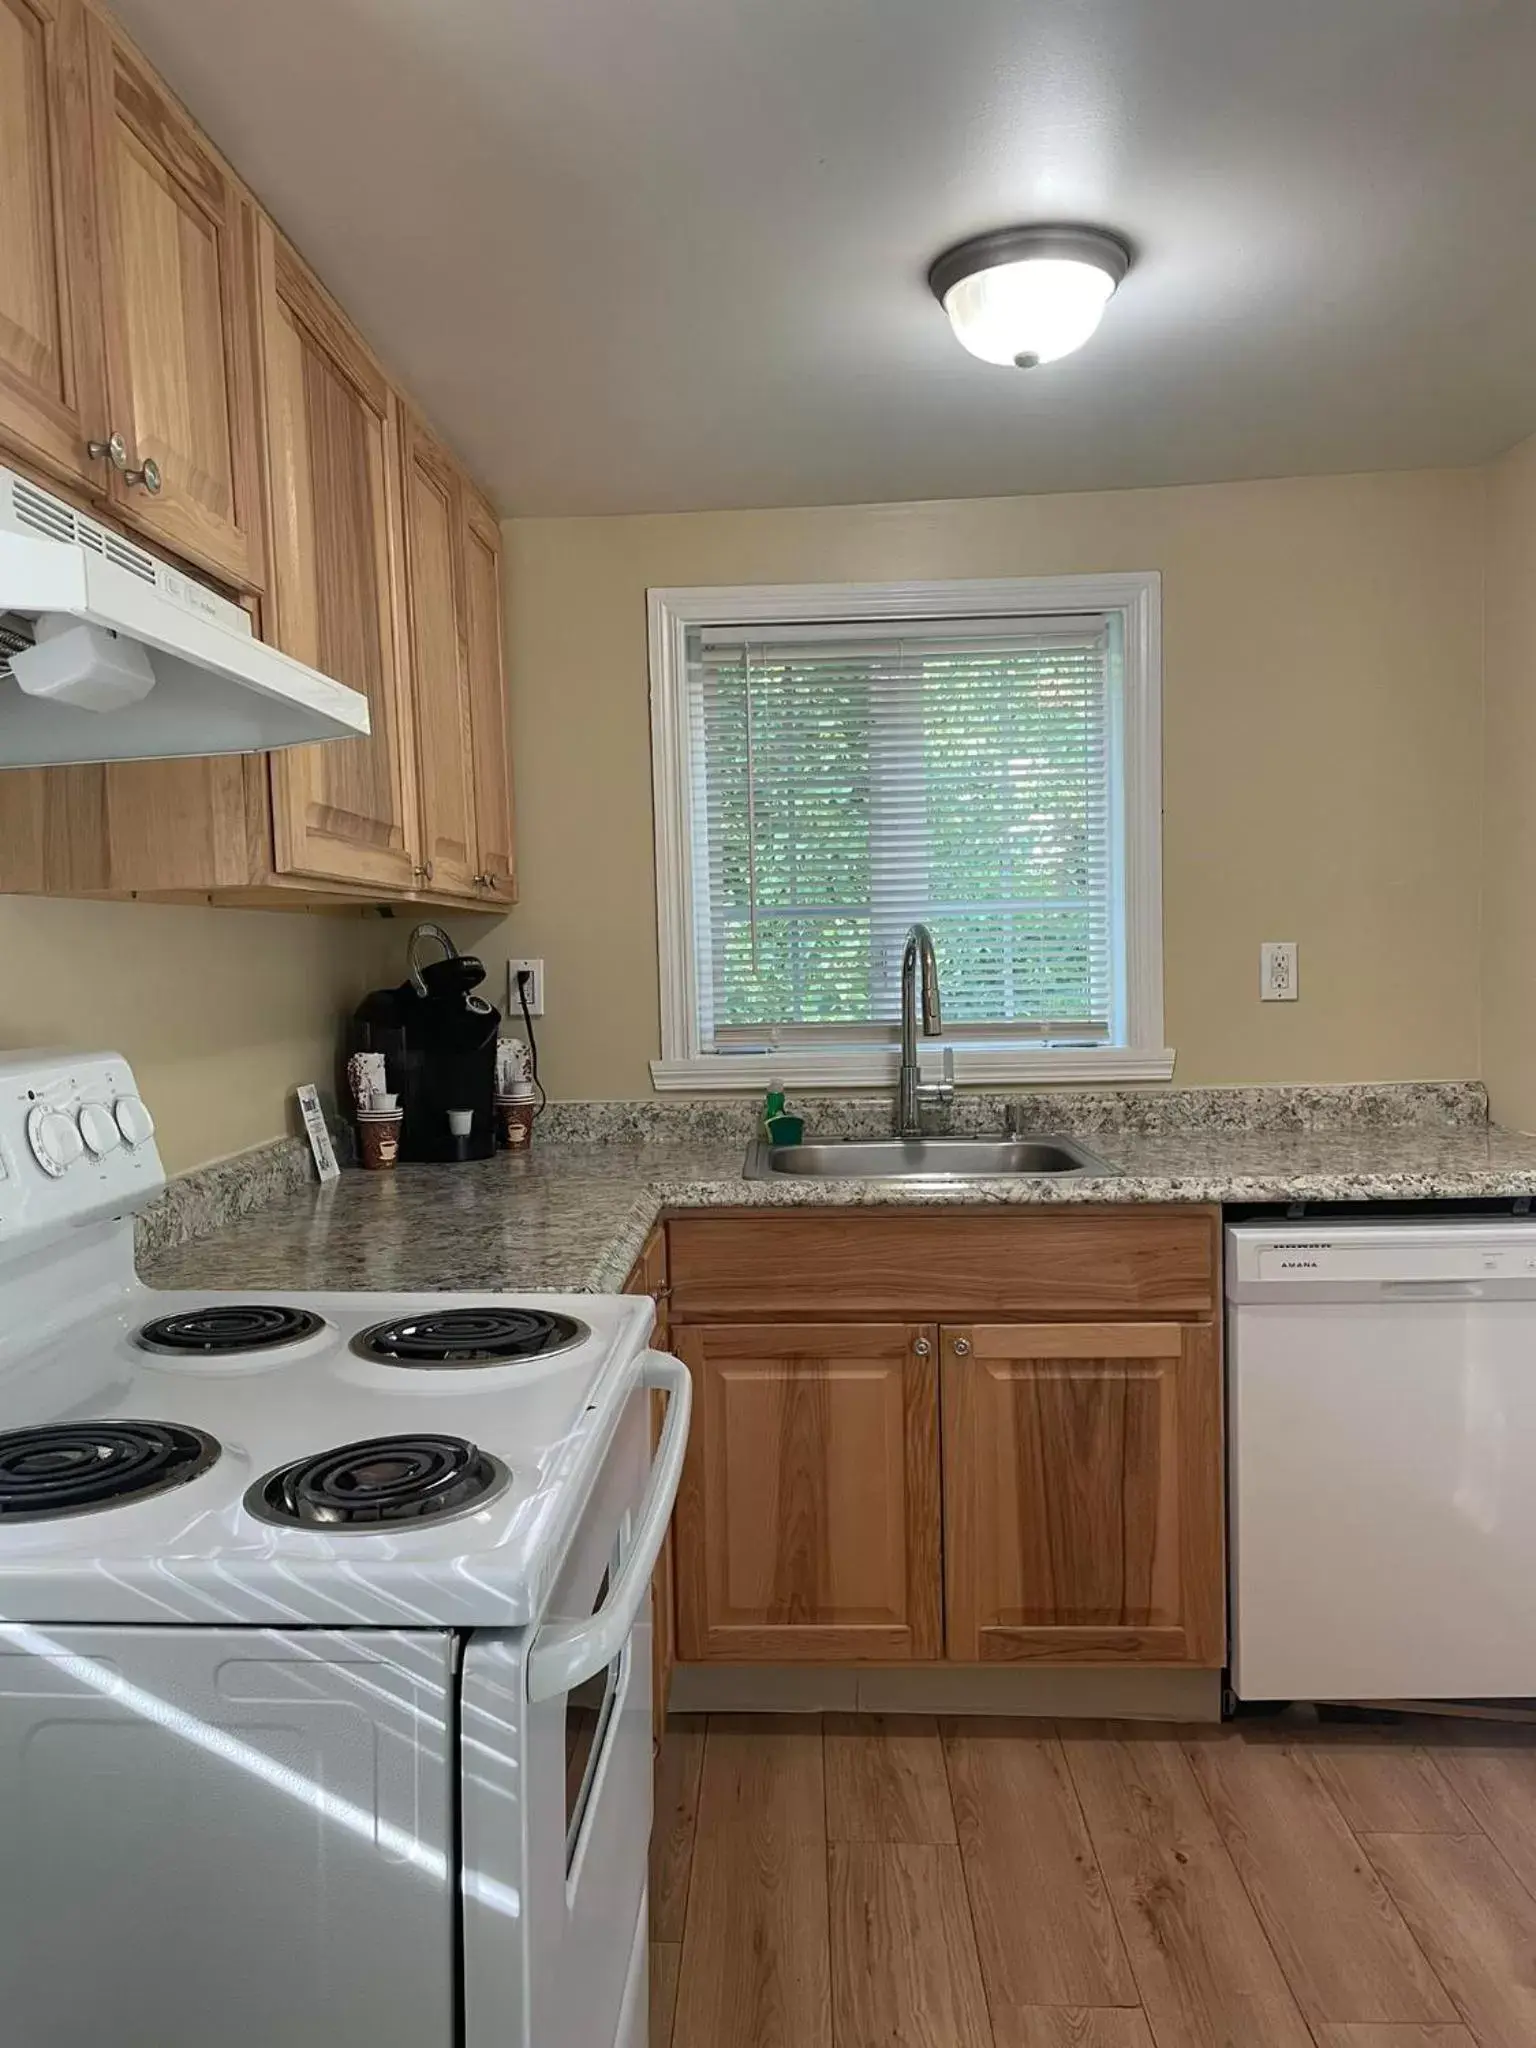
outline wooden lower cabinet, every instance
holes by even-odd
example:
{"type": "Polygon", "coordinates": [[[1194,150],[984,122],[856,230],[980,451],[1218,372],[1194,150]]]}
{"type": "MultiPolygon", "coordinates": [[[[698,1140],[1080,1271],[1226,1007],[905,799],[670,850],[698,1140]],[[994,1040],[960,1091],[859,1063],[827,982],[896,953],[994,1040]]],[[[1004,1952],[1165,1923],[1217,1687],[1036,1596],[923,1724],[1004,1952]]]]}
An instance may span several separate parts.
{"type": "Polygon", "coordinates": [[[1225,1661],[1220,1216],[1209,1206],[684,1213],[668,1221],[666,1259],[673,1348],[694,1373],[694,1425],[675,1524],[678,1654],[681,1662],[1155,1665],[1217,1669],[1225,1661]]]}
{"type": "Polygon", "coordinates": [[[937,1331],[925,1323],[760,1323],[673,1326],[673,1349],[694,1375],[694,1427],[677,1513],[678,1652],[683,1661],[772,1662],[895,1662],[936,1658],[942,1653],[938,1418],[937,1331]]]}
{"type": "Polygon", "coordinates": [[[948,1326],[941,1332],[947,1656],[966,1662],[1122,1662],[1220,1664],[1224,1653],[1220,1354],[1213,1324],[1145,1323],[948,1326]]]}

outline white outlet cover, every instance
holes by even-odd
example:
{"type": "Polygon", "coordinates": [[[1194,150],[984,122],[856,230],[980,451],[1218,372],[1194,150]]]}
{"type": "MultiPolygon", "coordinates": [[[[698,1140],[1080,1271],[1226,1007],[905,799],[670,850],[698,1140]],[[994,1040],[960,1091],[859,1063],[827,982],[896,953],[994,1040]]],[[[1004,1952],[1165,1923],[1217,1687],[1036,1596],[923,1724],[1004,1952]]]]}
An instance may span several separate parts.
{"type": "Polygon", "coordinates": [[[1292,940],[1261,943],[1261,969],[1260,996],[1263,1001],[1296,1001],[1299,995],[1298,978],[1297,944],[1292,940]]]}
{"type": "Polygon", "coordinates": [[[541,959],[509,959],[507,966],[507,995],[506,1016],[509,1023],[515,1025],[523,1012],[519,996],[518,975],[526,971],[531,977],[527,993],[529,1014],[535,1018],[544,1015],[545,988],[544,963],[541,959]]]}

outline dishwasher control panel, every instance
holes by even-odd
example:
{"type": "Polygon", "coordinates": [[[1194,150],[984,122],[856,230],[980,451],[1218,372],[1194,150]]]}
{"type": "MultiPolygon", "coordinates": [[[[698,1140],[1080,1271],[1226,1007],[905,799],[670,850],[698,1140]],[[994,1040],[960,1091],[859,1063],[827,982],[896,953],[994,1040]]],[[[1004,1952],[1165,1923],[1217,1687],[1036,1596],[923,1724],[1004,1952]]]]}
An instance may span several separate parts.
{"type": "Polygon", "coordinates": [[[1536,1221],[1430,1218],[1357,1223],[1236,1225],[1227,1231],[1227,1298],[1239,1301],[1336,1294],[1336,1298],[1380,1298],[1442,1291],[1448,1296],[1507,1288],[1536,1291],[1536,1221]]]}

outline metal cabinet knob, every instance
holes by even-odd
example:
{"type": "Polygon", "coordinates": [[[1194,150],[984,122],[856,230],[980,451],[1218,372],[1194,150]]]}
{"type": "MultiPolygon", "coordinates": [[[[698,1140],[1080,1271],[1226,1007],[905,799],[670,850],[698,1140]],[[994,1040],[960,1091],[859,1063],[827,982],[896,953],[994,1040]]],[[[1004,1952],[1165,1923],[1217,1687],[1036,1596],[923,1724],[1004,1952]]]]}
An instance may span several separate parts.
{"type": "Polygon", "coordinates": [[[953,1351],[956,1356],[964,1357],[970,1354],[972,1347],[970,1341],[962,1337],[958,1337],[953,1340],[953,1351]]]}
{"type": "Polygon", "coordinates": [[[912,1348],[914,1355],[925,1358],[931,1354],[932,1344],[925,1338],[919,1338],[914,1341],[912,1348]]]}
{"type": "Polygon", "coordinates": [[[433,863],[429,860],[424,863],[413,866],[412,871],[413,879],[430,881],[433,877],[433,863]]]}
{"type": "Polygon", "coordinates": [[[120,432],[114,432],[107,441],[92,440],[87,443],[88,454],[94,459],[104,459],[117,469],[129,485],[141,484],[152,496],[161,492],[163,483],[162,474],[158,465],[153,458],[148,458],[137,468],[130,467],[126,442],[120,432]]]}

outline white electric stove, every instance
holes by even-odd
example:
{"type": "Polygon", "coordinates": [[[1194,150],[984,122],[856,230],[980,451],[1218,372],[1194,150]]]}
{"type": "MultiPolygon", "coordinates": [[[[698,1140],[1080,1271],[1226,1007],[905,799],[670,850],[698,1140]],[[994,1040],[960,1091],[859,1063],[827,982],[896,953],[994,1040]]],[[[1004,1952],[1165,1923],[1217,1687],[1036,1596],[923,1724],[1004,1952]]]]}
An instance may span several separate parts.
{"type": "Polygon", "coordinates": [[[155,1292],[135,1277],[132,1216],[164,1185],[150,1118],[120,1058],[20,1054],[0,1060],[0,1835],[0,1987],[17,2048],[77,2048],[108,2038],[169,2048],[336,2048],[641,2048],[645,2026],[645,1874],[651,1788],[649,1584],[680,1476],[690,1409],[686,1369],[649,1349],[651,1304],[630,1297],[155,1292]],[[655,1387],[668,1395],[668,1417],[653,1457],[648,1407],[655,1387]]]}

